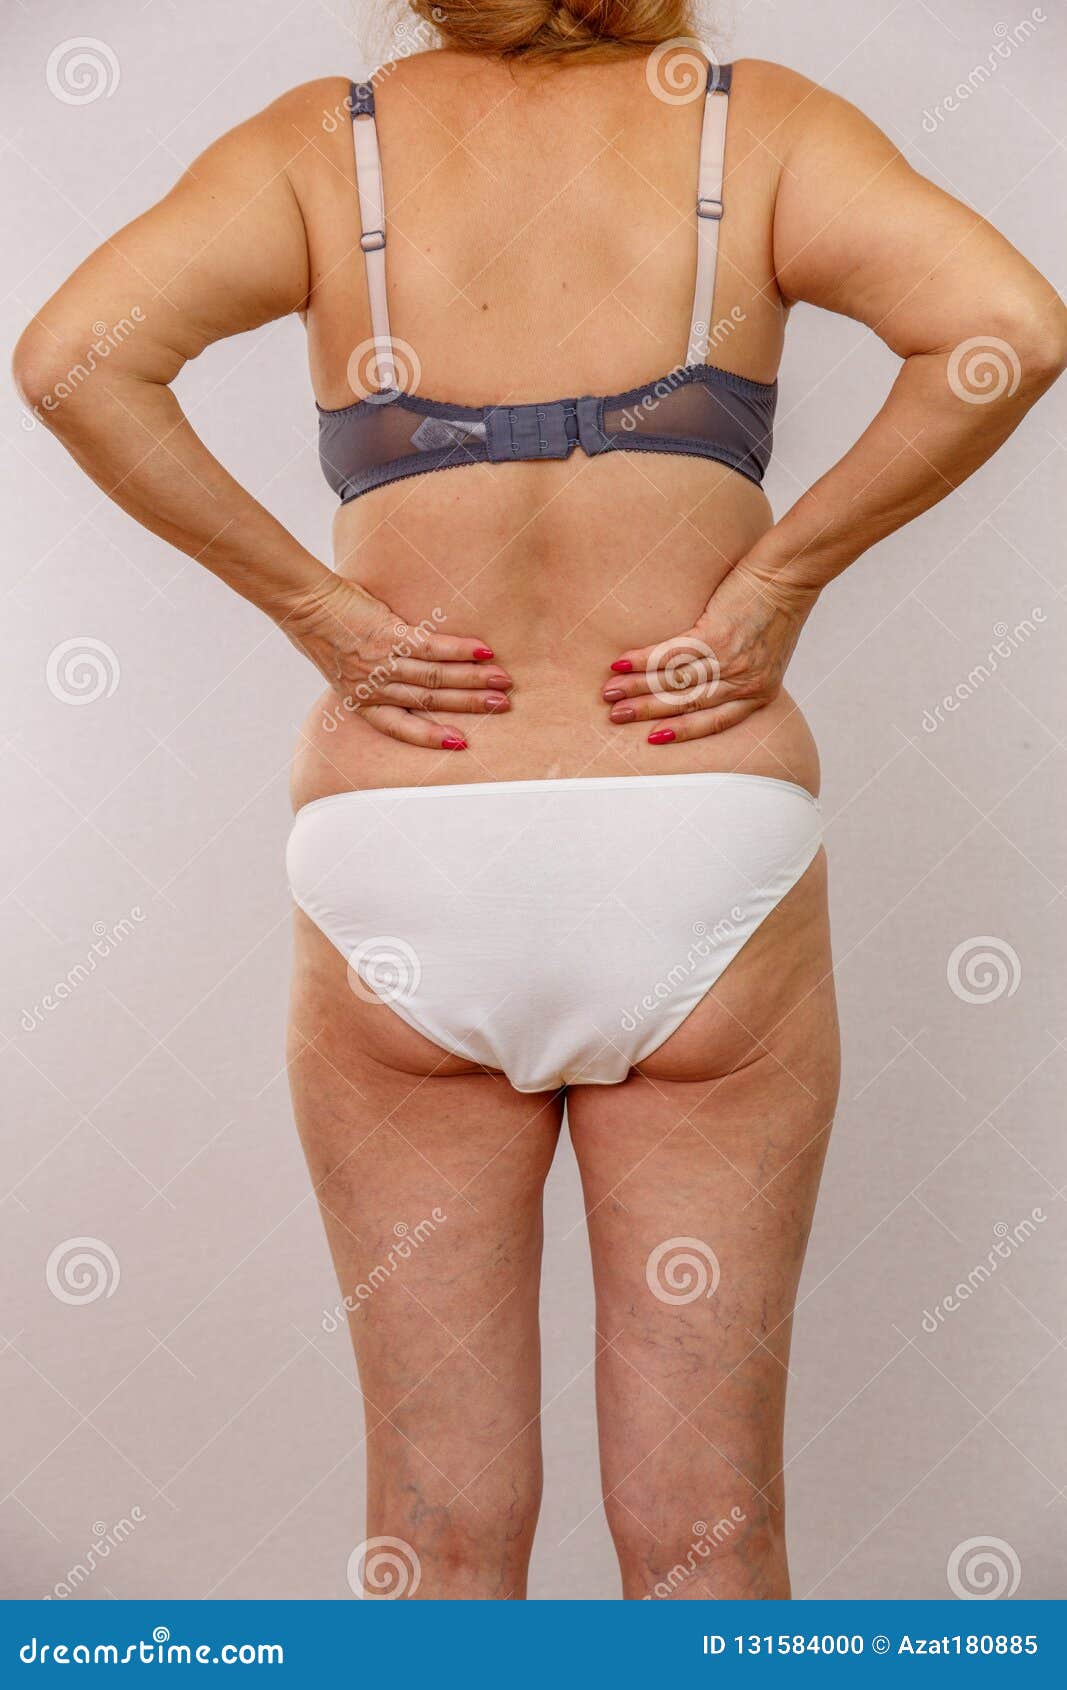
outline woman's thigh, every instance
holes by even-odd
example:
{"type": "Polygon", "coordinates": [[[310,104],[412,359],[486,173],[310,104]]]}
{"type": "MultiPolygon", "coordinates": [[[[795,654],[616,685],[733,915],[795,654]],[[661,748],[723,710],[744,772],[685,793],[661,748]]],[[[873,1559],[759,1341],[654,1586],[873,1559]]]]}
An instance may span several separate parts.
{"type": "Polygon", "coordinates": [[[344,960],[305,918],[299,916],[290,1033],[290,1077],[297,1121],[327,1233],[354,1345],[365,1407],[368,1466],[367,1538],[396,1537],[414,1553],[400,1556],[420,1568],[416,1596],[521,1596],[540,1492],[538,1296],[542,1234],[542,1188],[558,1139],[562,1105],[555,1095],[519,1095],[503,1080],[443,1053],[347,978],[344,960]]]}
{"type": "Polygon", "coordinates": [[[568,1117],[585,1190],[597,1296],[599,1421],[605,1499],[628,1595],[775,1597],[789,1594],[784,1542],[782,1434],[792,1312],[837,1093],[838,1039],[826,917],[824,860],[821,856],[698,1008],[647,1062],[616,1088],[580,1088],[569,1093],[568,1117]]]}

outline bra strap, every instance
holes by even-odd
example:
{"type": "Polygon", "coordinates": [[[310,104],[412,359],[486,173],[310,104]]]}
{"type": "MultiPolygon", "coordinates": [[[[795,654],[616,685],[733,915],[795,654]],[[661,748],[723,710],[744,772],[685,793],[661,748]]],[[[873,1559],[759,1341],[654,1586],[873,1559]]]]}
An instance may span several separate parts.
{"type": "Polygon", "coordinates": [[[693,305],[686,364],[703,364],[707,358],[714,313],[714,299],[720,222],[723,215],[723,182],[728,103],[732,67],[709,62],[698,171],[697,224],[697,260],[693,305]]]}
{"type": "Polygon", "coordinates": [[[391,390],[397,386],[397,374],[390,329],[386,288],[384,191],[375,115],[373,86],[369,83],[351,83],[348,102],[351,113],[356,177],[361,223],[360,247],[364,253],[375,356],[369,363],[381,390],[391,390]]]}

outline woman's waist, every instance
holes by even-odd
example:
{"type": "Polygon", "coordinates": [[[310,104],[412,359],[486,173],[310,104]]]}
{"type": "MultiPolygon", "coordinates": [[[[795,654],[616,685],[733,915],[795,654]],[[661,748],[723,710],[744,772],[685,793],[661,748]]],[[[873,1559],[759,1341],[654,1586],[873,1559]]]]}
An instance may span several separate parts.
{"type": "Polygon", "coordinates": [[[432,713],[433,718],[460,728],[468,746],[463,751],[436,751],[388,738],[331,691],[324,692],[302,725],[293,762],[291,788],[294,809],[322,797],[349,790],[511,781],[730,772],[764,775],[794,783],[817,795],[819,784],[818,754],[808,724],[792,699],[783,690],[774,701],[725,731],[666,743],[649,744],[648,733],[669,723],[669,719],[613,725],[601,695],[603,675],[580,682],[543,675],[539,681],[523,681],[518,672],[507,712],[494,715],[432,713]]]}

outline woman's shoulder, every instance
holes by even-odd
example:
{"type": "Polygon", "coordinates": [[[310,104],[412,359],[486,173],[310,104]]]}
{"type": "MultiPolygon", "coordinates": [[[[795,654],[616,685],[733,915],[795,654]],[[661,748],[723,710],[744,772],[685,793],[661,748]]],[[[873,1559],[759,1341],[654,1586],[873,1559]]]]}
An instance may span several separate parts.
{"type": "Polygon", "coordinates": [[[793,68],[774,61],[751,58],[733,60],[731,92],[739,94],[765,112],[772,121],[780,121],[827,92],[820,84],[793,68]]]}
{"type": "Polygon", "coordinates": [[[281,133],[296,130],[304,134],[332,133],[341,125],[349,120],[349,96],[355,77],[338,75],[319,78],[293,86],[280,94],[258,113],[256,121],[281,133]]]}
{"type": "Polygon", "coordinates": [[[861,112],[844,97],[795,69],[772,61],[756,59],[738,59],[733,66],[731,92],[739,96],[734,110],[753,134],[764,138],[775,137],[779,156],[795,142],[815,138],[837,140],[844,145],[871,127],[861,112]]]}

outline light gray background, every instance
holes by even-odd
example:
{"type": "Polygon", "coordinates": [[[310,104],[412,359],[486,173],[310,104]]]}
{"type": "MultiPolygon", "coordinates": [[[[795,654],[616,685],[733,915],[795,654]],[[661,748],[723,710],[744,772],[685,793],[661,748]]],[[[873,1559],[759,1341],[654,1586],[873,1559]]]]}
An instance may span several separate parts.
{"type": "MultiPolygon", "coordinates": [[[[4,1594],[44,1596],[86,1555],[98,1528],[145,1516],[80,1588],[87,1597],[344,1597],[347,1557],[360,1535],[361,1419],[346,1336],[320,1327],[337,1294],[291,1119],[281,1056],[289,940],[284,864],[287,753],[318,678],[252,609],[108,505],[7,391],[0,420],[6,501],[2,880],[5,1285],[2,1304],[4,1594]],[[45,1264],[57,1244],[86,1235],[113,1249],[122,1273],[114,1294],[74,1307],[49,1292],[45,1264]],[[45,666],[61,641],[88,636],[112,647],[122,670],[113,695],[76,708],[49,690],[45,666]],[[137,906],[145,918],[90,977],[28,1032],[22,1018],[137,906]]],[[[798,1310],[788,1443],[794,1585],[800,1597],[945,1597],[950,1554],[969,1539],[1004,1539],[1021,1567],[1020,1597],[1064,1596],[1064,1181],[1063,791],[1063,404],[1054,394],[964,491],[864,559],[824,597],[790,674],[822,749],[845,1064],[842,1102],[798,1310]],[[965,1002],[946,972],[957,945],[988,935],[1017,987],[965,1002]],[[1039,610],[1046,620],[931,733],[923,717],[984,660],[995,634],[1039,610]],[[1047,1219],[931,1334],[923,1317],[1036,1207],[1047,1219]]],[[[155,198],[212,138],[298,80],[370,69],[389,39],[341,0],[7,3],[0,83],[6,181],[4,341],[98,240],[155,198]],[[55,45],[86,34],[108,43],[122,71],[112,95],[75,107],[49,93],[44,68],[55,45]]],[[[755,0],[736,6],[728,50],[787,61],[856,101],[893,136],[916,165],[989,216],[1055,280],[1063,281],[1063,20],[1047,21],[930,134],[922,122],[1027,12],[995,0],[755,0]]],[[[591,1373],[592,1299],[575,1166],[564,1144],[549,1187],[544,1298],[546,1495],[531,1594],[604,1599],[618,1590],[598,1502],[591,1373]]],[[[333,504],[317,471],[312,403],[295,320],[213,349],[182,376],[179,392],[204,438],[309,547],[326,556],[333,504]]],[[[880,402],[896,361],[855,325],[801,308],[792,321],[770,495],[778,512],[851,442],[880,402]]]]}

